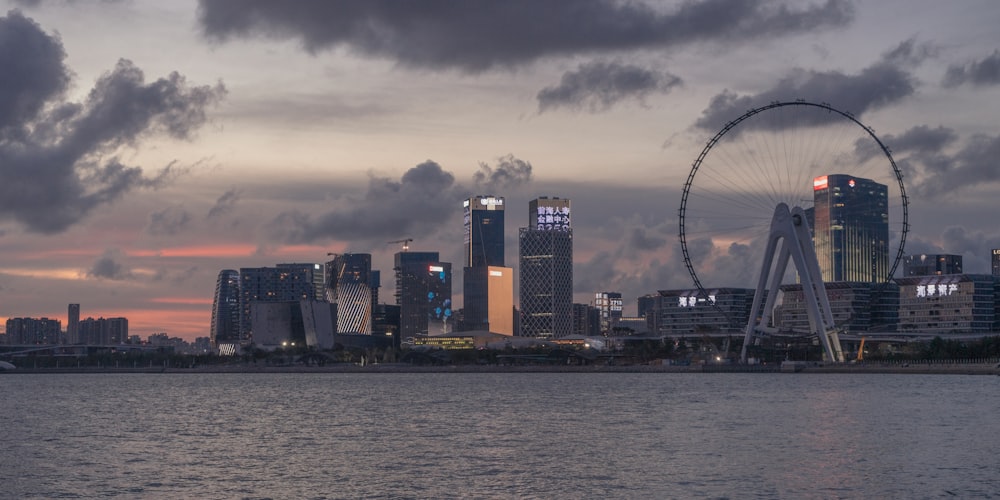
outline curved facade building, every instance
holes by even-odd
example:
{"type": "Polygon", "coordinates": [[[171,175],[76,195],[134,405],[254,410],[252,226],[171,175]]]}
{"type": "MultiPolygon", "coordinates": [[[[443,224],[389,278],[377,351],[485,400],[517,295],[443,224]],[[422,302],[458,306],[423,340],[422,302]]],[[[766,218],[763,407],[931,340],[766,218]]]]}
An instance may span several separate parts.
{"type": "Polygon", "coordinates": [[[228,269],[220,271],[217,280],[214,298],[210,331],[210,338],[213,346],[217,346],[221,343],[239,343],[241,339],[240,330],[240,273],[235,270],[228,269]]]}

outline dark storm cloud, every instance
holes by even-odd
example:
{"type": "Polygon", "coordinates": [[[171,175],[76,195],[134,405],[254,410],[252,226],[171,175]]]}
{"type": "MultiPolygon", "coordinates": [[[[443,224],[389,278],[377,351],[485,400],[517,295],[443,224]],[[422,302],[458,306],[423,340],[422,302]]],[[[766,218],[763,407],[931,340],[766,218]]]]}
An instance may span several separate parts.
{"type": "Polygon", "coordinates": [[[370,176],[367,190],[362,198],[343,198],[338,201],[337,208],[326,213],[317,215],[298,211],[283,212],[271,222],[272,233],[280,239],[293,243],[311,242],[332,239],[361,243],[421,236],[431,234],[444,224],[451,221],[450,217],[455,214],[463,195],[456,190],[454,176],[435,162],[428,160],[410,169],[397,181],[384,177],[370,176]]]}
{"type": "MultiPolygon", "coordinates": [[[[895,103],[913,94],[916,90],[916,81],[912,74],[904,68],[910,68],[915,61],[923,61],[932,52],[927,47],[908,40],[887,53],[876,63],[852,75],[837,71],[818,71],[797,69],[781,79],[771,88],[754,95],[739,95],[727,90],[713,97],[695,125],[704,130],[717,131],[749,110],[777,101],[788,101],[803,99],[808,101],[828,103],[838,110],[852,113],[859,117],[865,112],[895,103]]],[[[796,117],[779,122],[758,121],[746,124],[786,128],[819,125],[838,118],[834,115],[819,113],[803,113],[796,117]]]]}
{"type": "Polygon", "coordinates": [[[667,73],[654,71],[632,65],[603,62],[595,62],[580,65],[577,70],[568,72],[563,75],[559,85],[542,89],[537,96],[540,113],[556,108],[563,107],[575,110],[587,110],[593,113],[605,111],[621,101],[633,99],[642,104],[645,97],[652,93],[666,93],[683,82],[679,77],[667,73]]]}
{"type": "Polygon", "coordinates": [[[238,201],[239,201],[241,194],[236,188],[232,188],[221,195],[216,201],[209,211],[206,217],[211,218],[224,215],[232,211],[238,201]]]}
{"type": "Polygon", "coordinates": [[[952,88],[967,83],[978,86],[995,85],[1000,84],[1000,50],[995,50],[991,55],[980,61],[976,61],[965,65],[955,65],[949,66],[942,83],[945,87],[952,88]]]}
{"type": "MultiPolygon", "coordinates": [[[[897,165],[903,174],[905,186],[908,192],[932,199],[963,189],[986,186],[1000,181],[1000,172],[996,167],[996,159],[1000,153],[1000,136],[975,135],[960,143],[958,133],[951,128],[940,126],[932,128],[923,124],[911,128],[899,135],[886,134],[880,139],[890,149],[897,165]]],[[[870,142],[861,140],[855,146],[855,154],[861,163],[883,153],[870,142]]]]}
{"type": "Polygon", "coordinates": [[[61,100],[71,74],[62,62],[65,56],[58,38],[47,35],[33,21],[14,11],[0,19],[0,122],[0,175],[5,180],[0,186],[0,218],[15,220],[32,232],[51,233],[63,231],[97,207],[112,202],[134,189],[158,187],[180,172],[172,164],[150,177],[140,167],[123,164],[115,154],[121,146],[133,146],[143,137],[159,133],[186,140],[206,121],[205,109],[219,100],[225,93],[224,87],[190,87],[177,72],[147,84],[143,72],[127,60],[120,60],[113,70],[100,77],[83,103],[74,103],[61,100]]]}
{"type": "MultiPolygon", "coordinates": [[[[957,133],[952,129],[941,126],[934,128],[924,125],[918,125],[897,136],[892,134],[883,135],[880,139],[891,151],[895,156],[895,160],[904,160],[905,155],[912,153],[923,155],[931,155],[943,153],[947,147],[955,143],[958,138],[957,133]]],[[[875,142],[862,138],[855,143],[855,153],[860,164],[873,157],[884,154],[875,142]]]]}
{"type": "Polygon", "coordinates": [[[773,1],[722,0],[688,1],[666,13],[656,4],[602,0],[512,0],[497,2],[434,0],[402,3],[394,0],[281,2],[266,0],[201,0],[197,16],[205,36],[222,41],[238,37],[258,37],[299,40],[307,51],[314,53],[327,49],[344,48],[358,54],[388,59],[407,66],[426,68],[452,68],[470,72],[525,64],[547,56],[592,52],[666,48],[698,41],[738,42],[848,25],[854,18],[853,6],[847,0],[831,0],[799,8],[773,1]]]}
{"type": "Polygon", "coordinates": [[[71,79],[62,62],[65,56],[60,40],[56,37],[45,34],[37,24],[16,11],[11,11],[6,17],[0,18],[0,71],[3,76],[0,80],[0,140],[4,140],[9,136],[21,133],[20,126],[34,118],[49,101],[62,95],[71,79]]]}
{"type": "Polygon", "coordinates": [[[477,188],[481,190],[483,194],[499,194],[504,191],[511,190],[530,182],[532,178],[532,165],[511,155],[506,155],[497,159],[495,168],[484,162],[480,162],[478,171],[473,174],[473,181],[477,188]]]}
{"type": "Polygon", "coordinates": [[[151,213],[149,219],[146,230],[150,235],[165,235],[170,236],[175,235],[185,228],[191,220],[191,214],[181,207],[169,207],[160,211],[151,213]]]}
{"type": "Polygon", "coordinates": [[[133,276],[130,270],[120,262],[121,256],[120,251],[108,249],[100,258],[98,258],[87,272],[88,277],[118,281],[131,279],[133,276]]]}
{"type": "Polygon", "coordinates": [[[939,151],[919,151],[903,158],[908,173],[907,178],[914,193],[934,199],[965,189],[988,187],[1000,182],[1000,169],[997,169],[997,158],[1000,158],[1000,136],[975,135],[970,138],[954,153],[939,151]]]}

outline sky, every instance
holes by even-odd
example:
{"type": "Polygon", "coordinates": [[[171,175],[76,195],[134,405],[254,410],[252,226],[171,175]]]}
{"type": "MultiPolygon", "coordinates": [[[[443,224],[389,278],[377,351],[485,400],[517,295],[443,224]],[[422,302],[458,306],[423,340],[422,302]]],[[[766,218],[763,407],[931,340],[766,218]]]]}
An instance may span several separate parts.
{"type": "MultiPolygon", "coordinates": [[[[327,260],[327,253],[365,252],[382,273],[383,299],[392,300],[392,255],[402,248],[388,242],[412,237],[411,250],[440,252],[442,260],[462,265],[461,199],[486,193],[506,197],[506,261],[516,269],[518,227],[527,226],[527,201],[542,195],[573,200],[575,300],[586,304],[597,291],[622,291],[629,314],[638,295],[693,286],[678,243],[678,208],[684,183],[706,141],[743,112],[776,101],[822,102],[854,114],[891,149],[909,194],[910,229],[905,252],[961,254],[966,273],[989,273],[990,248],[1000,248],[1000,229],[993,218],[1000,179],[1000,6],[994,0],[648,1],[560,0],[454,1],[146,1],[0,0],[0,144],[0,317],[50,317],[66,321],[67,303],[80,303],[82,318],[126,316],[133,336],[165,332],[189,340],[208,334],[215,281],[219,270],[327,260]]],[[[701,282],[717,286],[743,286],[722,262],[735,257],[722,241],[698,240],[701,282]]],[[[460,278],[453,293],[460,306],[460,278]]]]}

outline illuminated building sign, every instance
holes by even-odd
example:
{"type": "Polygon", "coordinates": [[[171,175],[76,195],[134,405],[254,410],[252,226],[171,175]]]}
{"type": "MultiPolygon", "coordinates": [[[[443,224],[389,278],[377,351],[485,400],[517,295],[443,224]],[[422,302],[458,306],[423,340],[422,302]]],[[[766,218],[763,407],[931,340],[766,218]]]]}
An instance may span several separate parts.
{"type": "Polygon", "coordinates": [[[716,295],[709,295],[707,300],[704,298],[699,298],[694,296],[690,296],[686,297],[684,296],[678,297],[678,307],[694,307],[701,303],[706,303],[715,304],[716,300],[716,295]]]}
{"type": "Polygon", "coordinates": [[[503,273],[500,271],[490,270],[489,273],[490,276],[503,276],[503,273]]]}
{"type": "Polygon", "coordinates": [[[429,272],[443,272],[444,268],[441,266],[430,265],[428,269],[429,269],[429,272]]]}
{"type": "Polygon", "coordinates": [[[538,206],[536,216],[536,230],[549,230],[568,231],[570,227],[570,208],[566,206],[561,207],[545,206],[538,206]]]}
{"type": "Polygon", "coordinates": [[[813,183],[814,191],[817,190],[826,189],[828,186],[828,176],[822,176],[814,179],[813,183]]]}
{"type": "Polygon", "coordinates": [[[960,289],[957,284],[931,284],[929,285],[917,285],[915,293],[917,297],[922,297],[949,296],[960,289]]]}
{"type": "Polygon", "coordinates": [[[503,198],[499,198],[490,196],[491,197],[484,197],[479,200],[481,206],[502,206],[504,201],[503,198]]]}

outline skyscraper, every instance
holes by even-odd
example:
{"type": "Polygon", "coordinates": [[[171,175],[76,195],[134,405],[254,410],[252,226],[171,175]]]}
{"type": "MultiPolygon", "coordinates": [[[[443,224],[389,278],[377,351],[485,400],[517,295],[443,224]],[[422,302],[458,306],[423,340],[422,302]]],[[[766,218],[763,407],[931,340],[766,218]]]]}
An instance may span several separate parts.
{"type": "Polygon", "coordinates": [[[235,270],[227,269],[219,272],[216,285],[213,303],[212,318],[210,328],[210,337],[213,347],[217,348],[220,344],[240,342],[240,273],[235,270]]]}
{"type": "Polygon", "coordinates": [[[424,335],[439,333],[448,333],[452,327],[452,274],[451,263],[439,262],[439,252],[399,252],[395,254],[396,292],[396,302],[400,307],[400,337],[404,339],[424,335]]]}
{"type": "Polygon", "coordinates": [[[572,229],[570,225],[570,200],[566,199],[542,197],[529,202],[529,227],[519,229],[519,243],[521,327],[520,335],[530,337],[563,337],[573,334],[572,300],[573,296],[572,249],[572,229]]]}
{"type": "Polygon", "coordinates": [[[66,342],[70,344],[75,344],[79,343],[79,332],[80,310],[80,304],[69,304],[68,307],[67,330],[67,337],[66,342]]]}
{"type": "Polygon", "coordinates": [[[875,282],[888,279],[889,264],[888,187],[869,179],[840,174],[832,174],[815,178],[813,183],[814,189],[813,241],[823,279],[828,282],[850,281],[857,282],[875,282]]]}
{"type": "Polygon", "coordinates": [[[327,284],[326,295],[329,302],[337,304],[337,333],[356,334],[371,334],[371,328],[373,305],[377,293],[372,286],[371,254],[358,253],[337,254],[333,260],[327,263],[327,284]]]}
{"type": "Polygon", "coordinates": [[[476,196],[463,201],[464,219],[465,267],[504,266],[504,197],[487,196],[476,196]]]}
{"type": "Polygon", "coordinates": [[[463,270],[464,310],[463,322],[465,330],[488,330],[497,333],[513,334],[513,302],[512,269],[504,267],[504,198],[489,195],[473,197],[463,201],[463,210],[465,266],[463,270]],[[509,287],[503,285],[510,279],[509,287]]]}

